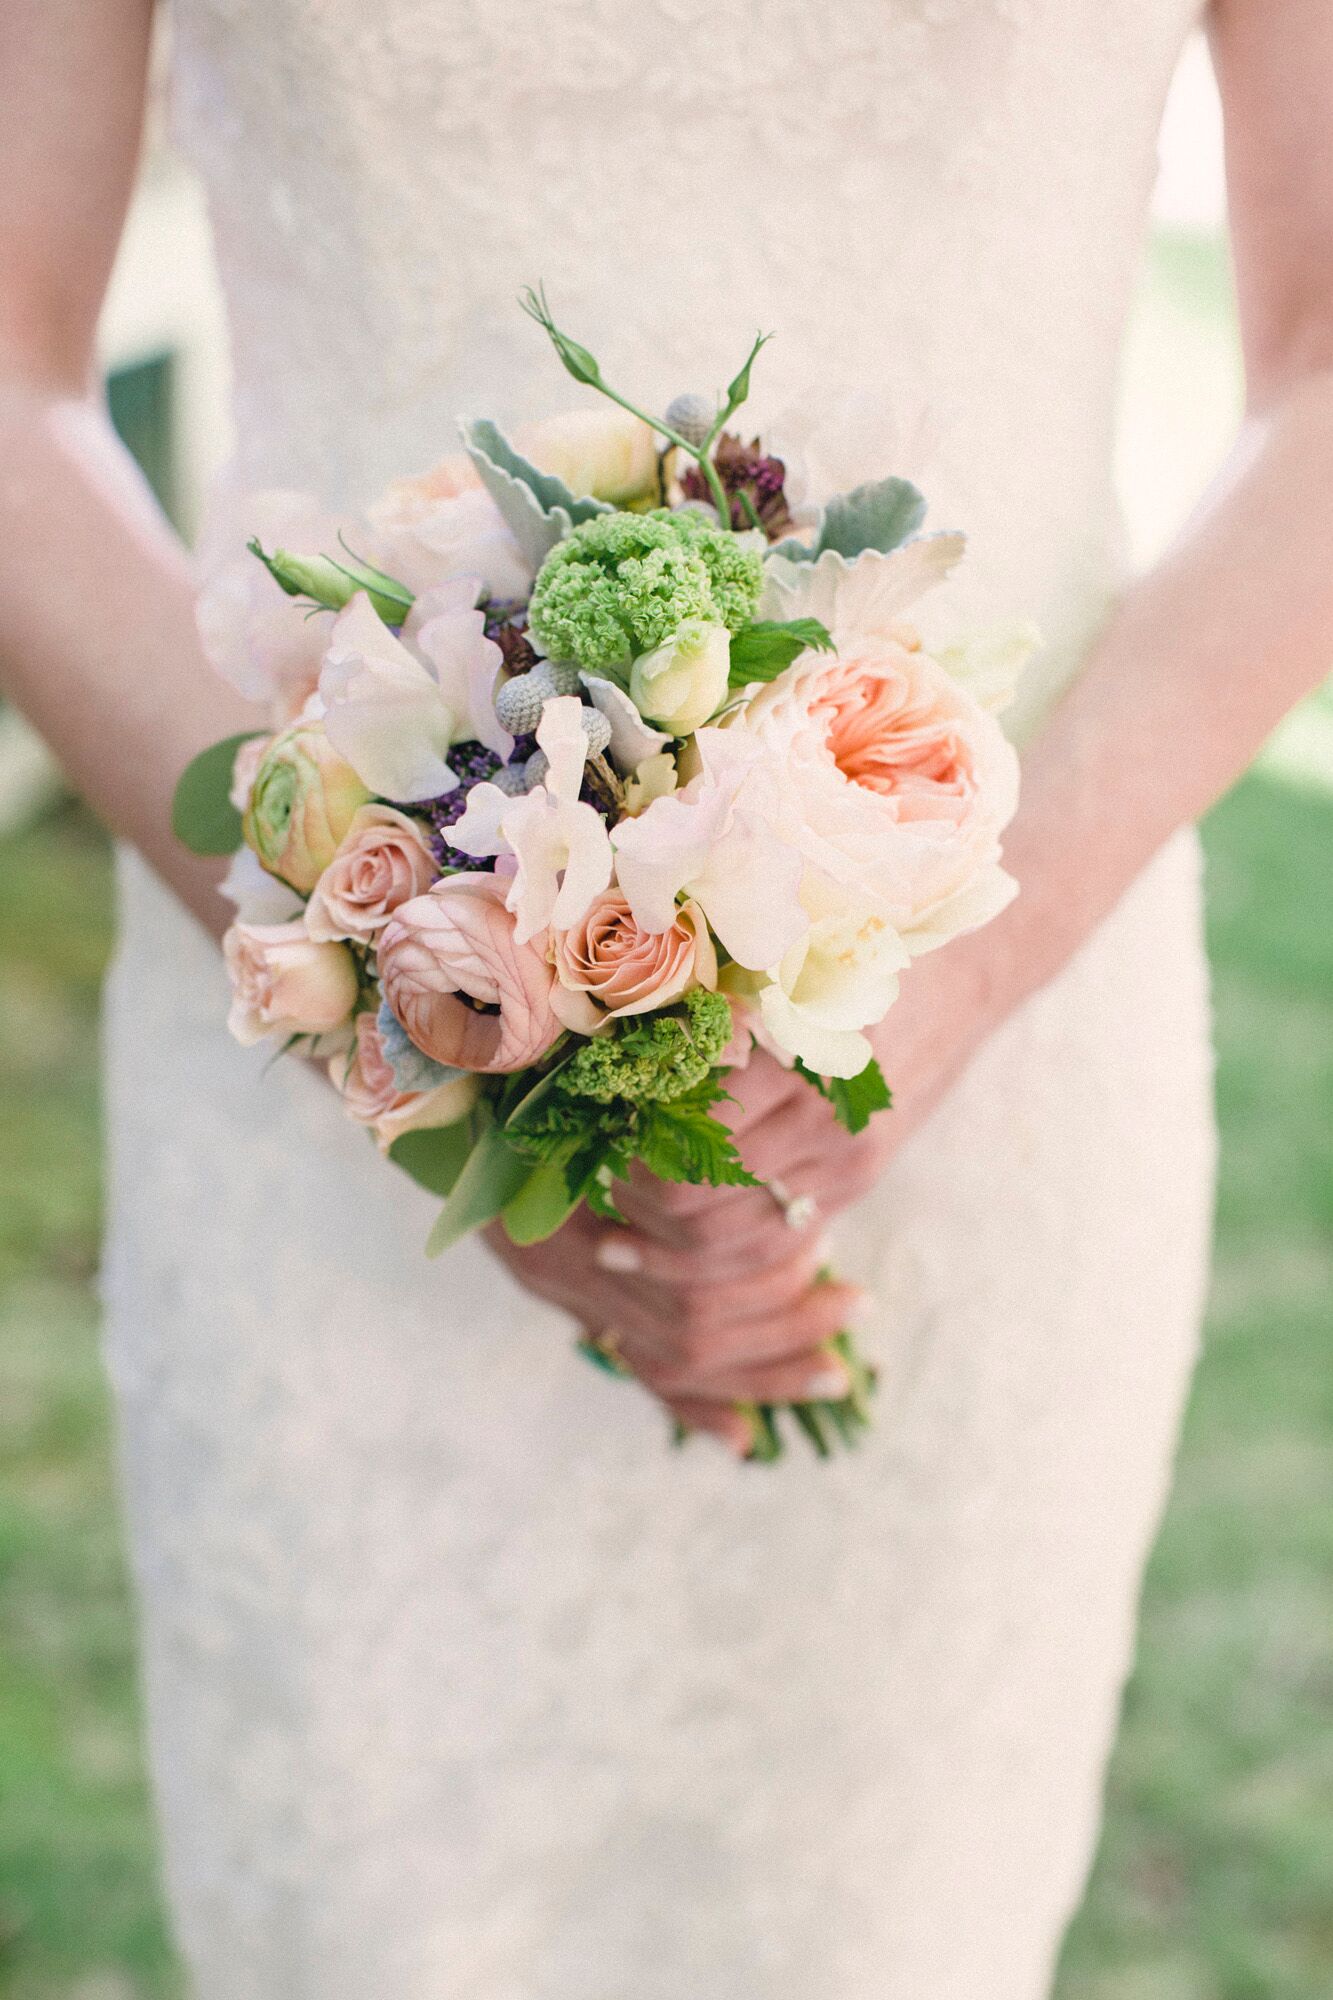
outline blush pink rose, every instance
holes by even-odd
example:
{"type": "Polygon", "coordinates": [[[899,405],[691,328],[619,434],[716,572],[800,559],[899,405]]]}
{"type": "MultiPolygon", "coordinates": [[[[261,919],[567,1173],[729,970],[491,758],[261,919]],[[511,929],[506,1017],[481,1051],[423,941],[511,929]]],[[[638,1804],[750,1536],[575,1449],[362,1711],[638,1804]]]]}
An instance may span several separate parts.
{"type": "Polygon", "coordinates": [[[702,910],[692,900],[680,905],[669,928],[651,933],[637,924],[625,895],[618,889],[609,889],[599,895],[579,922],[554,937],[553,956],[558,979],[565,988],[589,995],[609,1016],[634,1015],[668,1005],[690,988],[717,986],[717,956],[702,910]]]}
{"type": "Polygon", "coordinates": [[[319,877],[306,907],[306,929],[318,941],[350,940],[368,945],[401,904],[425,892],[439,873],[420,823],[392,807],[373,803],[358,809],[332,861],[319,877]]]}
{"type": "Polygon", "coordinates": [[[562,1028],[554,1006],[555,976],[547,958],[545,933],[521,945],[515,937],[515,918],[505,905],[505,882],[488,873],[451,876],[398,909],[380,936],[378,967],[385,1000],[415,1045],[434,1059],[449,1066],[487,1073],[510,1073],[534,1063],[548,1050],[562,1028]]]}
{"type": "Polygon", "coordinates": [[[372,1129],[381,1151],[387,1151],[396,1138],[410,1130],[451,1125],[466,1115],[475,1100],[478,1086],[475,1077],[451,1078],[428,1091],[400,1092],[385,1053],[374,1013],[362,1012],[355,1021],[355,1042],[350,1055],[338,1054],[329,1063],[329,1074],[351,1119],[372,1129]]]}
{"type": "Polygon", "coordinates": [[[359,990],[356,968],[350,952],[341,944],[317,942],[310,938],[301,920],[273,925],[233,923],[223,939],[224,959],[234,994],[227,1024],[235,1039],[247,1046],[271,1034],[324,1034],[340,1026],[351,1012],[359,990]]]}

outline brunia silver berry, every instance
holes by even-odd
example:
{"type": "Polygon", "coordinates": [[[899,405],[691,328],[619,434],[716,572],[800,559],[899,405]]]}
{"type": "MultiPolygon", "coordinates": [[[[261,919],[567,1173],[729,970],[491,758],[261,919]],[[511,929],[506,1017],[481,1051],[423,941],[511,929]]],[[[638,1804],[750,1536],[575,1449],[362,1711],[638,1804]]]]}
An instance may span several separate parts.
{"type": "Polygon", "coordinates": [[[515,735],[528,733],[536,729],[545,702],[555,690],[543,679],[537,669],[515,676],[499,689],[494,700],[495,714],[502,728],[515,735]]]}
{"type": "Polygon", "coordinates": [[[702,445],[712,429],[717,416],[716,406],[706,397],[696,393],[683,393],[674,398],[663,415],[665,423],[690,444],[696,446],[702,445]]]}
{"type": "Polygon", "coordinates": [[[581,721],[587,743],[587,755],[591,757],[601,756],[609,746],[612,733],[611,722],[599,709],[586,707],[582,710],[581,721]]]}

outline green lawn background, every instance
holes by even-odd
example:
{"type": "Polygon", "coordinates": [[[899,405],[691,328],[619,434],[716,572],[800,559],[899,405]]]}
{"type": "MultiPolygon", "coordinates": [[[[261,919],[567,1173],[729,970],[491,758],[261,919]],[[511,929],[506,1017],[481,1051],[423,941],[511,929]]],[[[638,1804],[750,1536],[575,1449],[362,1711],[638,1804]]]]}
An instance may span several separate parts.
{"type": "MultiPolygon", "coordinates": [[[[1322,695],[1285,727],[1261,764],[1206,825],[1224,1144],[1216,1288],[1173,1501],[1148,1580],[1140,1657],[1111,1774],[1106,1832],[1087,1903],[1066,1946],[1058,2000],[1326,2000],[1333,1988],[1333,1376],[1329,1346],[1333,1255],[1333,702],[1322,695]]],[[[104,843],[79,810],[64,804],[0,849],[0,1603],[0,2000],[166,2000],[178,1991],[155,1884],[153,1837],[140,1767],[133,1645],[98,1359],[95,1281],[100,1205],[96,1016],[99,979],[109,942],[109,875],[104,843]]],[[[1213,461],[1237,392],[1224,270],[1216,245],[1199,238],[1159,239],[1129,354],[1123,471],[1141,552],[1156,547],[1213,461]]]]}

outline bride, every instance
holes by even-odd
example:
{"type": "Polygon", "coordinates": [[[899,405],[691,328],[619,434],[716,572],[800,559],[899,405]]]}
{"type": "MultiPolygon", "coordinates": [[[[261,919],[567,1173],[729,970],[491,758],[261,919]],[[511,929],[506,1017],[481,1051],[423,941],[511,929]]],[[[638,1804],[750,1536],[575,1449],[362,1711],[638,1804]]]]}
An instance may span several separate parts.
{"type": "Polygon", "coordinates": [[[998,924],[914,970],[880,1037],[898,1108],[860,1141],[838,1133],[761,1060],[746,1074],[742,1142],[753,1164],[814,1199],[884,1369],[877,1431],[855,1459],[744,1469],[734,1399],[814,1391],[827,1327],[817,1229],[793,1232],[763,1193],[640,1190],[627,1237],[581,1221],[537,1251],[464,1243],[441,1268],[422,1259],[430,1201],[381,1169],[313,1073],[262,1065],[226,1040],[215,872],[172,844],[167,799],[187,756],[248,718],[202,661],[187,563],[137,487],[89,393],[94,327],[136,161],[150,0],[6,0],[0,242],[0,646],[7,684],[126,845],[121,948],[108,994],[112,1205],[107,1308],[170,1898],[201,2000],[1039,2000],[1089,1859],[1143,1561],[1162,1503],[1205,1285],[1213,1144],[1196,842],[1186,829],[1326,666],[1333,613],[1333,186],[1321,116],[1333,86],[1333,19],[1311,0],[1218,0],[1211,22],[1224,97],[1251,403],[1228,473],[1157,573],[1124,589],[1108,462],[1115,372],[1166,87],[1197,0],[492,0],[178,0],[174,80],[179,131],[209,186],[234,342],[240,485],[314,489],[342,505],[452,449],[458,412],[522,420],[555,406],[562,388],[512,298],[544,276],[566,324],[659,405],[717,376],[757,324],[778,328],[761,388],[771,414],[805,403],[811,471],[831,487],[891,464],[973,539],[961,610],[977,625],[1031,612],[1049,641],[1019,714],[1026,796],[1007,851],[1024,893],[998,924]],[[633,1394],[570,1355],[573,1325],[616,1330],[648,1394],[633,1394]],[[713,1435],[671,1455],[654,1395],[713,1435]]]}

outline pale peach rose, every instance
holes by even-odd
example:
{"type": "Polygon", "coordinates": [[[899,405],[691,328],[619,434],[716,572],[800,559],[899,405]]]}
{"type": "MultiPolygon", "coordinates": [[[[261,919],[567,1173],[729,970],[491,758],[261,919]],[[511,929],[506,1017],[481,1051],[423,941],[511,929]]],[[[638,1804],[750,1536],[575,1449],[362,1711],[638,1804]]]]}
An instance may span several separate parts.
{"type": "Polygon", "coordinates": [[[364,1011],[355,1018],[355,1043],[350,1055],[340,1053],[329,1062],[329,1076],[339,1091],[348,1116],[372,1129],[381,1151],[386,1152],[400,1134],[414,1129],[432,1129],[456,1123],[467,1114],[476,1098],[480,1083],[472,1076],[449,1078],[430,1091],[408,1092],[399,1091],[392,1067],[384,1053],[376,1016],[364,1011]]]}
{"type": "Polygon", "coordinates": [[[318,941],[348,940],[368,945],[401,904],[425,892],[439,872],[420,823],[388,805],[372,804],[359,808],[337,852],[317,882],[306,907],[306,929],[318,941]]]}
{"type": "Polygon", "coordinates": [[[430,892],[401,905],[381,934],[377,957],[384,998],[414,1044],[433,1059],[449,1066],[489,1073],[513,1072],[534,1063],[546,1052],[562,1028],[554,1006],[555,978],[547,957],[545,934],[521,945],[516,939],[514,915],[505,906],[505,881],[490,874],[462,874],[441,880],[430,892]]]}
{"type": "Polygon", "coordinates": [[[578,923],[555,936],[552,948],[557,977],[566,988],[588,994],[610,1016],[629,1016],[667,1006],[690,988],[715,988],[718,974],[716,952],[701,908],[690,900],[679,906],[668,929],[649,933],[636,922],[624,893],[610,888],[597,898],[578,923]]]}
{"type": "Polygon", "coordinates": [[[227,1025],[235,1038],[246,1046],[269,1035],[324,1034],[340,1026],[350,1013],[357,997],[358,981],[354,960],[344,945],[312,941],[300,920],[273,925],[233,924],[223,939],[224,956],[234,995],[227,1025]]]}

